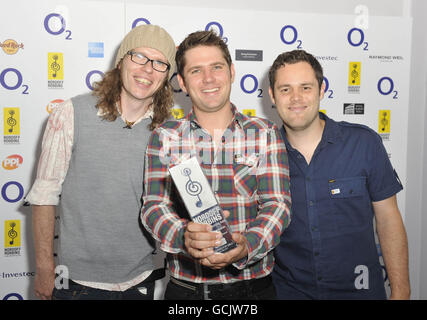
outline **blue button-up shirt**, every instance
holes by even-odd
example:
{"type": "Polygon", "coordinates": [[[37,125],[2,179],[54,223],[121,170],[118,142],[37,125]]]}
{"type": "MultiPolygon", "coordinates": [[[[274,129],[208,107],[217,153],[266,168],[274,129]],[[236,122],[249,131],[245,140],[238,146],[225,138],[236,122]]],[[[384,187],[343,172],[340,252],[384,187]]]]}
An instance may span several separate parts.
{"type": "Polygon", "coordinates": [[[321,141],[317,147],[308,165],[303,155],[291,146],[286,138],[284,126],[281,130],[288,152],[291,182],[292,210],[292,217],[290,225],[281,236],[281,241],[275,252],[276,264],[273,274],[279,299],[386,299],[382,270],[375,240],[373,222],[374,214],[372,202],[384,200],[392,196],[401,190],[402,186],[390,162],[386,151],[378,134],[366,126],[344,122],[336,122],[320,112],[320,118],[326,121],[321,141]]]}

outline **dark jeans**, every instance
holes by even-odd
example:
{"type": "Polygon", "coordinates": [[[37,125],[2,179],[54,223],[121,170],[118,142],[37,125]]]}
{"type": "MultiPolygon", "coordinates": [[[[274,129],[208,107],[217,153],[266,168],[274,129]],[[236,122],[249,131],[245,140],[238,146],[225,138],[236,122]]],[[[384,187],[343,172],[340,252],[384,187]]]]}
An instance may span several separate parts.
{"type": "Polygon", "coordinates": [[[125,291],[108,291],[89,287],[78,284],[71,280],[69,280],[69,289],[58,289],[54,288],[52,296],[52,300],[153,300],[155,283],[154,281],[145,281],[132,287],[125,291]]]}
{"type": "Polygon", "coordinates": [[[176,281],[170,280],[168,283],[165,293],[165,300],[203,300],[207,299],[218,300],[272,300],[276,299],[276,292],[270,276],[264,277],[266,278],[241,281],[230,284],[219,284],[204,286],[204,285],[181,280],[176,281]]]}

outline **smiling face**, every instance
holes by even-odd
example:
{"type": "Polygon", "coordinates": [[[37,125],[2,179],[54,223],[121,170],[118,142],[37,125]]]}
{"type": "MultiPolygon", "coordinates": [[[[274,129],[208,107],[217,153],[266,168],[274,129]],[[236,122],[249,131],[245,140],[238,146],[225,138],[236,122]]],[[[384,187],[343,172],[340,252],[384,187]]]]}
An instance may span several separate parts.
{"type": "Polygon", "coordinates": [[[296,131],[300,131],[308,129],[315,121],[319,120],[318,114],[320,102],[324,95],[324,82],[320,88],[313,69],[308,62],[299,62],[292,64],[287,64],[281,67],[277,71],[273,89],[269,89],[270,98],[276,106],[278,112],[287,130],[296,131]]]}
{"type": "MultiPolygon", "coordinates": [[[[125,55],[120,66],[121,77],[123,85],[122,84],[121,103],[133,103],[138,102],[145,106],[152,101],[152,97],[163,84],[168,74],[167,72],[159,72],[153,69],[150,61],[144,65],[140,65],[132,61],[130,55],[125,55]]],[[[155,49],[144,47],[140,47],[131,51],[141,53],[150,59],[157,60],[167,63],[168,62],[164,55],[159,51],[155,49]]]]}
{"type": "Polygon", "coordinates": [[[230,107],[230,99],[231,87],[235,73],[233,65],[229,66],[220,49],[215,46],[206,46],[203,45],[192,48],[185,52],[185,65],[183,69],[182,76],[178,74],[178,79],[180,86],[184,92],[189,94],[195,109],[200,112],[212,113],[220,110],[227,106],[230,107]]]}

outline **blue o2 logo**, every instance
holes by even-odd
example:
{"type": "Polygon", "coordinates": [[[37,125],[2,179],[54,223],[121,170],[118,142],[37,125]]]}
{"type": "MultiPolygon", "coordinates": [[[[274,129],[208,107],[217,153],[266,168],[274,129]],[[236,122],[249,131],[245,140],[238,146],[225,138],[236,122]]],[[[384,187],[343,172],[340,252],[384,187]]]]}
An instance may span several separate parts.
{"type": "Polygon", "coordinates": [[[334,98],[333,93],[334,95],[334,91],[331,89],[329,89],[330,87],[329,81],[325,76],[324,79],[323,78],[325,85],[325,87],[324,92],[328,99],[332,99],[334,98]]]}
{"type": "Polygon", "coordinates": [[[101,79],[101,81],[104,76],[104,73],[98,70],[91,70],[87,75],[85,80],[86,84],[87,87],[91,90],[95,89],[93,88],[91,78],[92,80],[92,76],[96,75],[100,76],[101,79]]]}
{"type": "Polygon", "coordinates": [[[206,25],[205,30],[206,31],[212,30],[213,31],[217,31],[218,36],[221,37],[224,42],[225,43],[229,42],[227,37],[223,37],[224,31],[222,26],[219,22],[213,21],[211,22],[210,22],[206,25]]]}
{"type": "Polygon", "coordinates": [[[44,27],[47,32],[52,35],[56,36],[60,35],[65,32],[66,36],[65,39],[68,40],[72,40],[71,36],[72,32],[70,30],[66,30],[66,21],[64,17],[60,14],[58,13],[50,13],[45,17],[44,22],[44,27]]]}
{"type": "Polygon", "coordinates": [[[14,68],[5,68],[0,74],[0,85],[7,90],[16,90],[19,88],[23,88],[22,94],[29,94],[28,89],[28,85],[22,84],[23,82],[23,77],[20,71],[14,68]]]}
{"type": "Polygon", "coordinates": [[[347,35],[347,39],[349,44],[354,47],[358,47],[363,45],[363,49],[364,51],[368,51],[368,42],[365,42],[365,36],[363,30],[358,28],[351,28],[347,35]]]}
{"type": "Polygon", "coordinates": [[[24,194],[24,189],[22,185],[18,182],[14,181],[10,181],[3,185],[2,189],[1,190],[1,194],[4,200],[8,202],[13,203],[17,202],[21,200],[24,194]],[[15,196],[14,193],[11,197],[10,192],[8,195],[8,189],[12,187],[10,186],[15,186],[15,190],[17,188],[18,193],[15,196]]]}
{"type": "Polygon", "coordinates": [[[393,89],[395,88],[393,80],[389,77],[385,77],[387,76],[380,78],[377,84],[377,88],[380,94],[383,95],[388,95],[393,94],[393,99],[398,99],[398,91],[393,89]]]}
{"type": "Polygon", "coordinates": [[[16,293],[10,293],[6,295],[2,300],[24,300],[22,296],[20,294],[16,293]]]}
{"type": "Polygon", "coordinates": [[[144,18],[138,18],[134,20],[132,24],[132,29],[139,25],[140,22],[143,22],[145,24],[151,24],[150,21],[144,18]]]}
{"type": "Polygon", "coordinates": [[[258,91],[258,93],[257,97],[262,98],[263,96],[263,90],[260,88],[258,88],[258,80],[254,75],[250,74],[246,74],[241,78],[240,85],[242,91],[248,94],[251,94],[257,91],[258,91]]]}
{"type": "Polygon", "coordinates": [[[280,34],[281,41],[287,45],[291,45],[297,42],[297,49],[302,49],[302,42],[298,37],[298,32],[296,28],[294,26],[290,25],[286,25],[281,29],[280,34]]]}

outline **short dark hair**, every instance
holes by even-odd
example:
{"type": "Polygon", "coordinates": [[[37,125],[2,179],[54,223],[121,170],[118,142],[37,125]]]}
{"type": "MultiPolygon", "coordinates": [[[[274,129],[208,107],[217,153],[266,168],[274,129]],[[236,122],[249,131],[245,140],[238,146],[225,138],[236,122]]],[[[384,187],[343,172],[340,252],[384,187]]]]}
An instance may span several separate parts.
{"type": "Polygon", "coordinates": [[[211,31],[197,31],[190,34],[182,41],[177,50],[175,59],[177,67],[177,71],[179,75],[183,76],[183,71],[186,63],[185,58],[185,52],[189,50],[198,46],[214,46],[218,47],[221,51],[227,63],[230,68],[232,61],[227,45],[215,32],[211,31]]]}
{"type": "Polygon", "coordinates": [[[270,68],[269,73],[269,80],[271,89],[273,90],[276,77],[277,70],[281,67],[287,64],[294,64],[300,62],[306,62],[310,64],[314,71],[317,80],[319,85],[319,90],[321,87],[324,79],[323,75],[323,71],[322,67],[316,58],[311,54],[303,50],[294,50],[292,51],[284,52],[277,57],[273,64],[270,68]]]}

